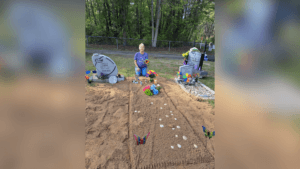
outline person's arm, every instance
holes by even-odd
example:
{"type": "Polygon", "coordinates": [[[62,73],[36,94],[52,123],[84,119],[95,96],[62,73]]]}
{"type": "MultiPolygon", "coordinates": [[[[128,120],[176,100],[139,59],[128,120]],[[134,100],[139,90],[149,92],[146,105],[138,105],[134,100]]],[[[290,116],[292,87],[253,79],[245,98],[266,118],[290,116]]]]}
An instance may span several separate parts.
{"type": "Polygon", "coordinates": [[[137,61],[137,54],[139,53],[136,53],[134,57],[134,63],[137,68],[138,68],[137,61]]]}
{"type": "Polygon", "coordinates": [[[136,67],[138,67],[137,62],[137,60],[134,60],[134,63],[136,67]]]}

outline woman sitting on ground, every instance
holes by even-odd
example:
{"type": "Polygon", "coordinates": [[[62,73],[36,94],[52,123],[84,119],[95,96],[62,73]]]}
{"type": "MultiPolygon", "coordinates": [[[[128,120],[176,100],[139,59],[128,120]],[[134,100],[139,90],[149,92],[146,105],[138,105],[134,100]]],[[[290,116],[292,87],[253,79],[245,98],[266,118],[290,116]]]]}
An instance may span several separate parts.
{"type": "Polygon", "coordinates": [[[147,72],[147,64],[145,62],[146,59],[148,59],[148,54],[144,52],[145,48],[144,44],[142,42],[139,46],[139,48],[140,52],[137,52],[134,57],[134,63],[136,67],[135,68],[136,75],[140,76],[143,75],[141,76],[146,76],[147,72]]]}

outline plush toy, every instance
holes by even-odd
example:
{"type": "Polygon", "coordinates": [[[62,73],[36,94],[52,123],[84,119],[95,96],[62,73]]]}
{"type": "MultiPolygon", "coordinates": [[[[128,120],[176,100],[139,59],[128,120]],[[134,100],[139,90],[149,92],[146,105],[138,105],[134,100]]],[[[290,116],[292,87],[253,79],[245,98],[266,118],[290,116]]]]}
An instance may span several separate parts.
{"type": "Polygon", "coordinates": [[[152,90],[156,89],[156,86],[155,85],[151,85],[150,89],[152,90]]]}
{"type": "Polygon", "coordinates": [[[156,89],[154,89],[153,92],[154,95],[156,95],[160,92],[156,89]]]}

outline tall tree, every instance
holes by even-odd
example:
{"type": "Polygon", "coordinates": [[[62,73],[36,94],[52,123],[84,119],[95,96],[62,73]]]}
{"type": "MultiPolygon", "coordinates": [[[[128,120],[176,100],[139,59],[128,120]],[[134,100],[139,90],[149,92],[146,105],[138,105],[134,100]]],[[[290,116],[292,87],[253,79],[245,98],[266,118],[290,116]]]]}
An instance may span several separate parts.
{"type": "Polygon", "coordinates": [[[151,11],[152,21],[152,45],[153,47],[154,37],[154,26],[153,13],[153,0],[152,1],[152,7],[151,11]]]}
{"type": "Polygon", "coordinates": [[[157,13],[156,28],[155,32],[154,43],[153,42],[152,47],[156,47],[157,40],[158,34],[159,25],[160,17],[160,12],[161,4],[161,0],[157,0],[159,1],[157,7],[157,13]]]}

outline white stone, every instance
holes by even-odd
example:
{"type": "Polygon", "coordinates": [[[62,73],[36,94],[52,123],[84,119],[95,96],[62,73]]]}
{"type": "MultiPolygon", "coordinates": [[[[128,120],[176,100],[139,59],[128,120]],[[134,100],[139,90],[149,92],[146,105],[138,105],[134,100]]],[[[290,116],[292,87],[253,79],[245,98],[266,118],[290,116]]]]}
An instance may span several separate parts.
{"type": "Polygon", "coordinates": [[[176,139],[178,136],[179,135],[175,135],[176,139]]]}
{"type": "Polygon", "coordinates": [[[159,118],[159,122],[160,121],[163,119],[159,118]]]}
{"type": "Polygon", "coordinates": [[[195,144],[194,143],[194,147],[197,148],[197,145],[195,144]]]}
{"type": "Polygon", "coordinates": [[[114,84],[117,83],[117,76],[110,76],[109,78],[109,82],[110,84],[114,84]]]}
{"type": "Polygon", "coordinates": [[[167,114],[166,117],[169,117],[167,114]]]}
{"type": "Polygon", "coordinates": [[[178,130],[180,127],[181,126],[177,126],[178,130]]]}
{"type": "Polygon", "coordinates": [[[184,138],[182,139],[187,140],[187,137],[185,136],[182,137],[184,138]]]}
{"type": "Polygon", "coordinates": [[[162,109],[162,107],[159,108],[162,109]]]}
{"type": "Polygon", "coordinates": [[[176,120],[177,120],[177,118],[173,118],[176,120]]]}
{"type": "Polygon", "coordinates": [[[175,128],[172,128],[172,130],[175,130],[175,128]]]}
{"type": "Polygon", "coordinates": [[[181,148],[181,145],[179,144],[177,144],[178,148],[181,148]]]}
{"type": "Polygon", "coordinates": [[[174,146],[171,146],[172,149],[174,149],[174,146]]]}
{"type": "Polygon", "coordinates": [[[160,126],[161,128],[165,126],[161,124],[160,126]]]}

